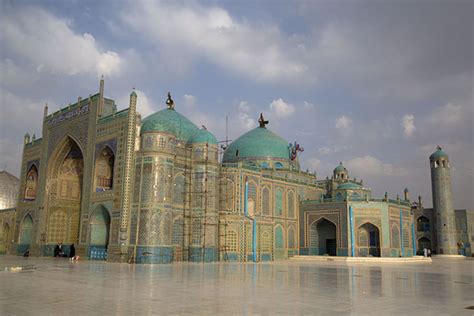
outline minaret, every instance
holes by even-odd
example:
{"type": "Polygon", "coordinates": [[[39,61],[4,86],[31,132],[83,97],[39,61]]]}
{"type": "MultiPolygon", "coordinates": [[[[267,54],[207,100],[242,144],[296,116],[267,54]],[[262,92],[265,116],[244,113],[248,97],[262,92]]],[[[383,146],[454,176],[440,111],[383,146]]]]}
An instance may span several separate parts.
{"type": "Polygon", "coordinates": [[[438,146],[436,151],[429,157],[430,163],[432,188],[433,208],[436,217],[437,239],[437,254],[454,255],[458,255],[458,251],[456,241],[456,235],[455,216],[452,193],[450,173],[449,158],[447,154],[438,146]]]}
{"type": "Polygon", "coordinates": [[[102,75],[100,80],[99,93],[99,104],[98,115],[99,119],[103,114],[104,104],[104,76],[102,75]]]}

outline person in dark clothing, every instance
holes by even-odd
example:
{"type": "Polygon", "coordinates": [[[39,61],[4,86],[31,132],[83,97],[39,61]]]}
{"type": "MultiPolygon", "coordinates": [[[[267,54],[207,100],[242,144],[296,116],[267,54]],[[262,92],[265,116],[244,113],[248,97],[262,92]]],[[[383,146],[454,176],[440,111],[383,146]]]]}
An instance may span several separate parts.
{"type": "Polygon", "coordinates": [[[70,260],[75,260],[75,248],[74,244],[71,244],[70,249],[69,256],[70,260]]]}
{"type": "Polygon", "coordinates": [[[59,243],[55,246],[54,251],[54,257],[56,258],[60,256],[60,248],[59,243]]]}

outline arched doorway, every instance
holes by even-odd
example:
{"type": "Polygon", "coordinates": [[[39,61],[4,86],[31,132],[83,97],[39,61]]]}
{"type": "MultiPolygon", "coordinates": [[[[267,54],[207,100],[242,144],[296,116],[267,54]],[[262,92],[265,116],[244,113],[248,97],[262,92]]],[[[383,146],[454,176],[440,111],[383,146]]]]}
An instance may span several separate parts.
{"type": "Polygon", "coordinates": [[[312,254],[320,255],[324,255],[337,256],[337,237],[336,233],[337,229],[336,225],[332,222],[324,218],[323,218],[318,221],[313,223],[310,230],[310,248],[315,249],[312,254]]]}
{"type": "Polygon", "coordinates": [[[32,217],[28,214],[24,218],[21,224],[17,252],[18,255],[22,255],[27,251],[30,249],[30,245],[32,241],[32,237],[33,223],[32,217]]]}
{"type": "Polygon", "coordinates": [[[48,245],[44,252],[52,255],[54,247],[59,242],[63,243],[66,254],[70,244],[77,244],[79,235],[79,220],[82,195],[83,175],[83,154],[78,144],[71,138],[68,135],[59,146],[51,160],[48,171],[48,183],[50,188],[48,193],[49,203],[47,229],[47,241],[48,245]]]}
{"type": "Polygon", "coordinates": [[[10,227],[8,223],[4,223],[2,230],[0,234],[0,254],[6,254],[8,250],[8,246],[10,241],[9,238],[10,231],[10,227]]]}
{"type": "Polygon", "coordinates": [[[380,257],[380,242],[379,229],[374,225],[370,223],[366,223],[358,228],[358,236],[357,240],[358,242],[359,256],[363,256],[363,257],[367,256],[380,257]]]}
{"type": "Polygon", "coordinates": [[[429,239],[425,237],[421,237],[418,241],[418,248],[421,252],[422,253],[424,248],[432,250],[431,249],[431,243],[430,239],[429,239]]]}
{"type": "Polygon", "coordinates": [[[104,207],[100,207],[91,215],[90,222],[90,232],[89,255],[90,260],[106,260],[107,256],[107,250],[109,241],[110,225],[110,217],[108,211],[104,207]]]}

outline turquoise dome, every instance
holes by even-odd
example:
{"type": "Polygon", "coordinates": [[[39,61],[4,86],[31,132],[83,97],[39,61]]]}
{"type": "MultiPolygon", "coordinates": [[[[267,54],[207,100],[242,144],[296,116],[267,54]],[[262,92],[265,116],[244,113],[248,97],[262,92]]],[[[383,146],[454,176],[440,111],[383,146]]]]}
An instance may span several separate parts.
{"type": "Polygon", "coordinates": [[[196,132],[196,133],[189,141],[190,143],[195,144],[201,143],[218,144],[218,142],[216,138],[213,134],[208,131],[204,129],[201,129],[196,132]]]}
{"type": "Polygon", "coordinates": [[[172,109],[164,109],[149,116],[145,118],[142,122],[141,133],[152,132],[165,132],[170,133],[174,135],[179,139],[187,142],[200,130],[197,126],[188,119],[174,110],[172,109]]]}
{"type": "Polygon", "coordinates": [[[431,160],[435,160],[441,158],[448,158],[448,157],[447,153],[442,150],[440,146],[438,146],[436,151],[428,158],[431,160]]]}
{"type": "Polygon", "coordinates": [[[341,161],[340,164],[334,169],[334,173],[338,173],[343,172],[348,170],[343,166],[342,162],[341,161]]]}
{"type": "Polygon", "coordinates": [[[348,182],[338,185],[337,189],[351,189],[355,190],[357,189],[361,189],[361,186],[357,184],[349,182],[348,182]]]}
{"type": "Polygon", "coordinates": [[[264,127],[258,127],[238,137],[238,139],[231,143],[224,153],[223,162],[230,162],[242,160],[259,159],[265,159],[290,160],[290,154],[288,142],[276,134],[264,127]]]}

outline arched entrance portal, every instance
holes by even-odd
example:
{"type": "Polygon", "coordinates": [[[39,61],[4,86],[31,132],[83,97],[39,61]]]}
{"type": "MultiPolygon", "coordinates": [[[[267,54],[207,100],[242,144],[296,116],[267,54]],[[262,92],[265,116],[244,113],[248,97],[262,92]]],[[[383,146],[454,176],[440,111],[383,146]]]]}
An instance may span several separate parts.
{"type": "Polygon", "coordinates": [[[110,217],[108,211],[104,207],[100,207],[91,215],[90,224],[90,232],[89,255],[90,260],[106,260],[107,256],[107,250],[109,241],[110,221],[110,217]]]}
{"type": "Polygon", "coordinates": [[[24,218],[21,224],[20,231],[19,239],[18,243],[17,252],[18,255],[22,255],[27,251],[30,249],[30,245],[32,241],[32,237],[33,223],[32,217],[28,214],[24,218]]]}
{"type": "Polygon", "coordinates": [[[323,218],[317,222],[314,222],[311,226],[310,247],[314,249],[312,254],[320,255],[324,255],[337,256],[337,240],[336,233],[337,229],[335,224],[328,220],[323,218]]]}
{"type": "Polygon", "coordinates": [[[379,229],[374,225],[370,223],[366,223],[358,228],[358,234],[358,239],[357,237],[359,252],[359,256],[363,256],[363,257],[367,256],[380,257],[380,242],[379,229]]]}
{"type": "Polygon", "coordinates": [[[79,231],[79,220],[82,194],[83,174],[83,154],[77,143],[71,137],[66,137],[53,156],[48,171],[48,182],[50,186],[48,218],[47,219],[47,240],[48,246],[44,251],[45,255],[52,255],[54,247],[59,242],[63,243],[65,252],[68,253],[69,245],[78,243],[79,231]]]}
{"type": "Polygon", "coordinates": [[[418,241],[418,248],[421,252],[422,253],[424,248],[432,250],[431,249],[431,243],[430,239],[429,239],[425,237],[421,237],[418,241]]]}

